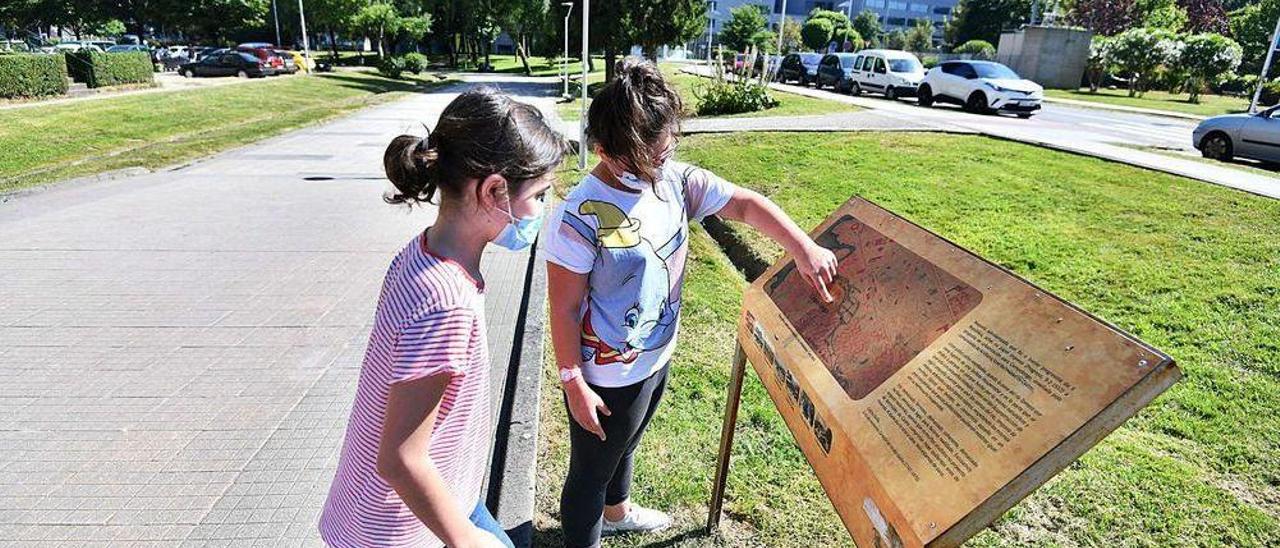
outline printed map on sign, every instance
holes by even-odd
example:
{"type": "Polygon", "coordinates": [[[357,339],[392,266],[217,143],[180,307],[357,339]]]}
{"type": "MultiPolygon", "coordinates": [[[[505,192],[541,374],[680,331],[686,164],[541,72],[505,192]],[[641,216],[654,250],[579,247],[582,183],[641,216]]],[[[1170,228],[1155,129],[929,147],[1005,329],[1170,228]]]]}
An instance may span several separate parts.
{"type": "Polygon", "coordinates": [[[766,292],[851,398],[862,399],[982,302],[982,293],[851,216],[843,216],[815,239],[818,243],[834,252],[839,264],[839,275],[830,288],[834,303],[823,303],[791,263],[777,272],[764,287],[766,292]]]}

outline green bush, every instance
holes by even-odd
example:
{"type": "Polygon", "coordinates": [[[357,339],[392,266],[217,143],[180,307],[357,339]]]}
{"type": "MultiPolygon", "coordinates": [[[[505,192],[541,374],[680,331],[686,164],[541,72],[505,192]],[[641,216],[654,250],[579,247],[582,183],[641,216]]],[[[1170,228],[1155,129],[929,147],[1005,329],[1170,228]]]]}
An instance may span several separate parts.
{"type": "Polygon", "coordinates": [[[1240,96],[1251,96],[1257,86],[1258,78],[1257,74],[1247,74],[1243,75],[1235,74],[1231,74],[1218,83],[1214,88],[1216,92],[1223,95],[1240,96]]]}
{"type": "Polygon", "coordinates": [[[402,74],[406,69],[407,64],[404,57],[398,56],[385,56],[378,65],[378,69],[381,74],[390,78],[400,78],[402,74]]]}
{"type": "Polygon", "coordinates": [[[701,116],[724,115],[761,111],[778,106],[780,102],[767,93],[767,88],[754,81],[747,79],[738,79],[733,81],[714,79],[694,91],[697,101],[697,114],[701,116]]]}
{"type": "Polygon", "coordinates": [[[955,48],[953,52],[959,54],[970,54],[976,59],[993,59],[996,54],[996,48],[991,44],[983,40],[970,40],[955,48]]]}
{"type": "Polygon", "coordinates": [[[1263,85],[1261,94],[1258,102],[1259,106],[1270,106],[1280,104],[1280,80],[1272,80],[1263,85]]]}
{"type": "Polygon", "coordinates": [[[0,98],[34,97],[65,94],[68,88],[67,71],[64,58],[60,55],[40,54],[7,54],[0,57],[0,98]]]}
{"type": "Polygon", "coordinates": [[[428,68],[428,58],[423,54],[415,52],[410,52],[403,56],[405,66],[404,70],[417,74],[422,72],[428,68]]]}
{"type": "Polygon", "coordinates": [[[91,88],[138,83],[153,83],[154,66],[148,53],[138,51],[109,53],[86,51],[65,53],[68,72],[74,80],[84,83],[91,88]]]}
{"type": "Polygon", "coordinates": [[[938,56],[929,55],[925,55],[921,60],[922,65],[926,70],[931,69],[937,66],[940,62],[938,56]]]}

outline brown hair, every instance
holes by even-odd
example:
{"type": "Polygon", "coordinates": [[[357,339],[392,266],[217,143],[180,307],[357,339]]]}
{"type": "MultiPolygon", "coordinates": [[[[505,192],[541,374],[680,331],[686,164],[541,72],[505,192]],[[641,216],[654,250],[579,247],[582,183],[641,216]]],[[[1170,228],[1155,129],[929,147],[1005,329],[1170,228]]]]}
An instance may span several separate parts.
{"type": "Polygon", "coordinates": [[[587,137],[602,148],[603,152],[620,163],[630,172],[652,183],[656,169],[654,156],[661,151],[655,150],[664,135],[678,133],[683,104],[678,92],[666,81],[658,67],[646,60],[628,57],[617,63],[614,79],[607,83],[594,97],[588,113],[587,137]]]}
{"type": "Polygon", "coordinates": [[[521,184],[551,172],[559,166],[567,147],[564,138],[548,126],[539,110],[527,104],[516,101],[488,86],[465,91],[445,107],[434,130],[425,138],[402,134],[391,141],[384,154],[384,170],[396,190],[383,197],[390,204],[431,202],[438,188],[443,195],[457,195],[469,181],[497,174],[508,180],[508,190],[513,191],[521,184]]]}

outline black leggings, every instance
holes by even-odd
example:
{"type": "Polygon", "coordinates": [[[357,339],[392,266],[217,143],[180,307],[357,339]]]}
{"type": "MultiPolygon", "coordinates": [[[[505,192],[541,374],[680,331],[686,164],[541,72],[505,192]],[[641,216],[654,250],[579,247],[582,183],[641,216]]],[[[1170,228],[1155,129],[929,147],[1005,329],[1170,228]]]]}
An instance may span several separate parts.
{"type": "Polygon", "coordinates": [[[614,388],[591,386],[611,412],[610,416],[599,415],[606,438],[603,442],[594,434],[582,428],[570,415],[569,422],[571,448],[569,469],[562,492],[560,506],[565,547],[575,548],[599,546],[604,505],[616,505],[628,499],[633,468],[633,454],[663,394],[667,377],[667,365],[643,381],[632,385],[614,388]]]}

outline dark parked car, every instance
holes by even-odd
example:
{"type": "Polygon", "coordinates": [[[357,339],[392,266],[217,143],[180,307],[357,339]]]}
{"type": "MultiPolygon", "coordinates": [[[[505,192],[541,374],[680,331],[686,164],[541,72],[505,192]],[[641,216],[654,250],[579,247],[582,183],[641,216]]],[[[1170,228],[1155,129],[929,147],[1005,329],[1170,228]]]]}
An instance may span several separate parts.
{"type": "Polygon", "coordinates": [[[230,52],[217,55],[208,55],[200,61],[185,64],[180,67],[180,73],[185,77],[208,76],[264,77],[274,73],[273,69],[263,61],[251,54],[244,52],[230,52]]]}
{"type": "Polygon", "coordinates": [[[793,82],[798,82],[803,85],[807,85],[816,81],[818,67],[822,58],[822,54],[809,52],[811,53],[791,53],[783,58],[778,79],[782,83],[793,82]]]}
{"type": "Polygon", "coordinates": [[[852,73],[856,54],[849,52],[826,54],[819,63],[816,80],[817,87],[831,86],[835,91],[847,92],[853,87],[852,73]]]}

